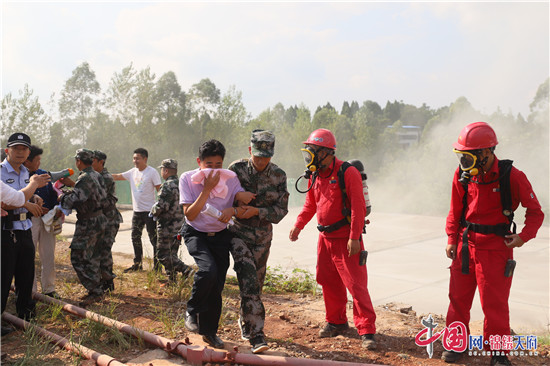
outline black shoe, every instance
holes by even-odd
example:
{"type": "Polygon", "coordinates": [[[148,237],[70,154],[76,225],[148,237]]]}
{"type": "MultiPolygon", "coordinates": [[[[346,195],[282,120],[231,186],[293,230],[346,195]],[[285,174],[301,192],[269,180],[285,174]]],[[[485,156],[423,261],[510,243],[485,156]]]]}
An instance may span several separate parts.
{"type": "Polygon", "coordinates": [[[143,269],[143,268],[141,263],[135,263],[130,267],[124,270],[123,272],[125,273],[138,271],[143,269]]]}
{"type": "Polygon", "coordinates": [[[60,300],[61,298],[61,296],[54,291],[52,291],[52,292],[44,294],[46,296],[56,299],[60,300]]]}
{"type": "Polygon", "coordinates": [[[162,265],[160,262],[156,262],[153,267],[154,271],[161,273],[162,273],[163,266],[162,265]]]}
{"type": "Polygon", "coordinates": [[[198,327],[197,316],[195,315],[190,314],[187,312],[186,311],[185,327],[191,332],[198,332],[198,327]]]}
{"type": "Polygon", "coordinates": [[[320,330],[319,335],[320,338],[334,337],[338,335],[344,334],[349,328],[349,326],[347,322],[343,324],[337,324],[327,323],[324,328],[320,330]]]}
{"type": "Polygon", "coordinates": [[[361,334],[362,343],[362,347],[369,350],[373,350],[377,348],[377,346],[376,342],[374,338],[374,334],[363,334],[362,336],[361,334]]]}
{"type": "Polygon", "coordinates": [[[185,279],[193,276],[195,272],[195,270],[190,266],[185,265],[185,268],[182,272],[181,270],[182,276],[185,279]]]}
{"type": "Polygon", "coordinates": [[[211,335],[203,335],[202,337],[203,341],[204,341],[214,348],[223,349],[224,345],[224,342],[215,334],[211,335]]]}
{"type": "Polygon", "coordinates": [[[168,277],[168,281],[166,282],[173,284],[177,283],[177,272],[175,271],[173,272],[166,272],[166,276],[168,277]]]}
{"type": "Polygon", "coordinates": [[[269,349],[269,347],[263,335],[259,335],[250,340],[251,348],[252,353],[255,354],[261,353],[269,349]]]}
{"type": "Polygon", "coordinates": [[[493,366],[512,366],[512,363],[508,360],[507,356],[492,356],[490,365],[493,366]]]}
{"type": "Polygon", "coordinates": [[[1,326],[1,336],[4,336],[14,331],[14,329],[10,327],[6,326],[1,326]]]}
{"type": "Polygon", "coordinates": [[[104,293],[110,292],[114,292],[115,286],[113,281],[108,281],[110,282],[103,282],[101,285],[101,287],[104,293]]]}
{"type": "Polygon", "coordinates": [[[84,308],[94,303],[102,300],[103,299],[103,295],[97,294],[89,294],[85,296],[84,296],[79,303],[79,306],[83,308],[84,308]]]}
{"type": "Polygon", "coordinates": [[[441,359],[445,361],[447,363],[454,363],[460,359],[462,357],[463,353],[461,353],[453,351],[443,351],[441,359]]]}
{"type": "Polygon", "coordinates": [[[18,317],[24,320],[29,322],[36,317],[36,309],[34,300],[31,300],[31,301],[27,307],[22,311],[18,312],[18,317]]]}

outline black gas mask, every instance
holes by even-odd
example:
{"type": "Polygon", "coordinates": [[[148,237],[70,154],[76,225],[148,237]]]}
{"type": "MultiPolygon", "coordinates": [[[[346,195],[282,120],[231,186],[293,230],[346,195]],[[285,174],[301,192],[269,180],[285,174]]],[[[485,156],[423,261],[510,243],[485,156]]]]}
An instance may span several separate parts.
{"type": "Polygon", "coordinates": [[[480,158],[482,150],[478,150],[462,151],[454,149],[452,150],[456,153],[459,160],[460,167],[463,172],[459,180],[459,182],[464,184],[469,182],[471,176],[479,175],[479,168],[483,167],[488,161],[488,157],[480,158]]]}
{"type": "Polygon", "coordinates": [[[334,153],[334,150],[327,149],[320,147],[316,147],[311,145],[307,145],[301,149],[304,160],[306,167],[304,174],[297,179],[295,186],[296,190],[301,193],[306,193],[312,188],[318,174],[318,171],[323,169],[327,166],[323,162],[327,156],[334,153]],[[298,184],[301,178],[309,179],[312,178],[312,182],[309,186],[309,188],[303,191],[298,188],[298,184]],[[321,151],[325,153],[322,157],[320,155],[321,151]]]}
{"type": "Polygon", "coordinates": [[[306,169],[312,172],[323,169],[327,166],[321,163],[329,154],[333,153],[333,149],[328,151],[324,148],[316,148],[310,145],[306,145],[306,147],[301,149],[304,160],[305,161],[306,169]],[[321,158],[320,153],[325,151],[325,153],[321,158]]]}

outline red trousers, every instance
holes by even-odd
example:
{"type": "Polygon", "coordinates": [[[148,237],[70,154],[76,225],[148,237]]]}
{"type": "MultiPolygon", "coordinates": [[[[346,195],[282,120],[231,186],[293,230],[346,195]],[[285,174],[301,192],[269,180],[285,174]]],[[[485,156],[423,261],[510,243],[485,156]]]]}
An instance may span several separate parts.
{"type": "MultiPolygon", "coordinates": [[[[476,289],[479,288],[481,306],[484,313],[484,340],[489,341],[489,335],[510,335],[508,300],[512,281],[512,277],[504,277],[505,266],[508,259],[513,259],[513,250],[503,246],[503,250],[485,250],[477,248],[470,244],[469,249],[470,258],[469,263],[469,275],[461,274],[461,243],[457,246],[458,252],[450,268],[450,276],[449,295],[450,303],[447,314],[446,322],[447,326],[456,320],[464,323],[469,334],[470,311],[476,289]]],[[[502,237],[497,239],[503,241],[502,237]]]]}
{"type": "MultiPolygon", "coordinates": [[[[353,297],[353,321],[359,335],[376,333],[375,321],[376,317],[367,287],[367,273],[366,266],[359,266],[359,254],[348,257],[347,243],[349,239],[341,238],[327,238],[320,234],[318,244],[318,253],[316,277],[317,281],[322,287],[326,313],[326,321],[333,324],[343,324],[347,322],[346,310],[347,300],[346,288],[353,297]]],[[[361,242],[361,251],[364,246],[361,242]]]]}

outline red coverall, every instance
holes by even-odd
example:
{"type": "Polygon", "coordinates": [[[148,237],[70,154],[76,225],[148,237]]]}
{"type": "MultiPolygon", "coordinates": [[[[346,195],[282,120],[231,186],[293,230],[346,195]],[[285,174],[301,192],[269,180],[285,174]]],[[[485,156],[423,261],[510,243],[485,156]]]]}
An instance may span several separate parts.
{"type": "MultiPolygon", "coordinates": [[[[341,228],[330,233],[320,233],[318,243],[318,252],[316,276],[317,281],[322,287],[326,313],[326,321],[333,324],[343,324],[347,322],[346,310],[347,298],[346,287],[353,298],[353,313],[354,323],[360,335],[367,334],[374,334],[376,330],[375,323],[376,317],[367,287],[367,273],[366,266],[359,266],[359,254],[349,257],[347,247],[348,239],[360,239],[364,225],[366,210],[361,177],[359,172],[355,169],[348,168],[345,172],[344,178],[348,197],[348,207],[351,207],[351,225],[346,225],[341,228]]],[[[338,180],[337,173],[343,162],[335,158],[335,165],[333,169],[329,167],[328,171],[320,171],[312,189],[308,191],[304,205],[294,226],[301,230],[311,219],[316,214],[319,225],[327,226],[337,222],[343,218],[342,211],[343,207],[341,190],[338,180]]],[[[364,249],[362,241],[360,250],[364,249]]]]}
{"type": "MultiPolygon", "coordinates": [[[[492,335],[510,335],[508,300],[513,277],[504,277],[505,266],[508,259],[513,259],[513,250],[505,245],[505,238],[494,234],[482,234],[469,231],[469,274],[465,275],[461,271],[462,233],[464,229],[460,224],[463,207],[464,188],[459,180],[458,168],[453,179],[451,206],[447,219],[446,230],[449,245],[457,245],[457,253],[450,267],[449,306],[446,321],[447,326],[456,320],[465,324],[469,333],[470,310],[477,285],[479,289],[481,305],[485,316],[484,325],[484,342],[492,335]]],[[[466,221],[486,225],[492,225],[509,222],[502,212],[502,208],[498,177],[499,177],[498,160],[496,156],[492,166],[485,176],[474,176],[468,187],[467,209],[465,215],[466,221]],[[478,179],[482,182],[496,182],[488,184],[474,184],[478,179]]],[[[513,211],[521,203],[526,209],[524,228],[519,235],[524,242],[534,238],[544,219],[544,214],[529,181],[523,172],[512,166],[510,177],[513,211]]]]}

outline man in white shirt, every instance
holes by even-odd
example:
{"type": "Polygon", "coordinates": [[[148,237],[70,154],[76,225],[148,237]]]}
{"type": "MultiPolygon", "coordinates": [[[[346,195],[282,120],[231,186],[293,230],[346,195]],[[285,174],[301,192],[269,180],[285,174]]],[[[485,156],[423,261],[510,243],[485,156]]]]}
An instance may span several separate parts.
{"type": "Polygon", "coordinates": [[[133,208],[132,229],[132,240],[134,251],[134,264],[123,272],[137,271],[142,269],[143,249],[141,239],[143,228],[146,227],[150,241],[153,247],[154,261],[154,266],[158,271],[160,267],[157,256],[157,250],[156,245],[157,241],[156,226],[152,217],[149,217],[149,213],[156,200],[155,195],[155,190],[158,191],[161,184],[160,176],[157,170],[147,165],[148,153],[146,149],[142,148],[138,148],[134,150],[133,161],[135,167],[123,173],[117,174],[112,174],[114,180],[127,180],[130,182],[132,197],[133,208]]]}

